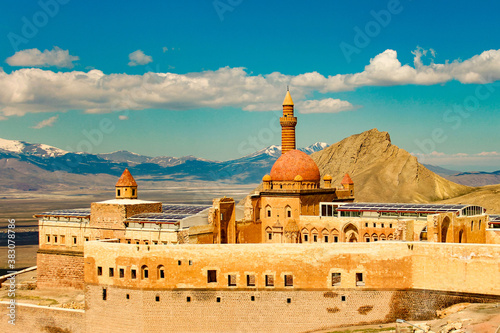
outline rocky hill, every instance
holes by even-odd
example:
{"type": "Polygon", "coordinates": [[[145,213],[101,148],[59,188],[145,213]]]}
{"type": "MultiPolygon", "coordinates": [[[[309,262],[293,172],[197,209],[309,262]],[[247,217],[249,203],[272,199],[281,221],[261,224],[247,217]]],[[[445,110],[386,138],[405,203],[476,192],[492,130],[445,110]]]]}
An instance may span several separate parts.
{"type": "Polygon", "coordinates": [[[357,135],[353,135],[322,150],[311,155],[317,164],[322,175],[329,174],[333,177],[333,184],[339,184],[344,174],[349,173],[355,184],[356,201],[381,202],[428,202],[447,199],[467,194],[474,188],[454,183],[437,175],[418,162],[416,157],[392,144],[388,133],[373,129],[357,135]]]}

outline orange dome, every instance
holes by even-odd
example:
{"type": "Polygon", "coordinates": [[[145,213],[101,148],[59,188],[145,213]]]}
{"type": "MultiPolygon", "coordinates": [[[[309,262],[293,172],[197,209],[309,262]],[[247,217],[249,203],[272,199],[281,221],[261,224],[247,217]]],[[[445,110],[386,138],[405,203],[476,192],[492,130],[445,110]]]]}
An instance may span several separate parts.
{"type": "Polygon", "coordinates": [[[298,150],[290,150],[281,156],[273,165],[270,175],[273,181],[293,181],[297,175],[300,175],[304,181],[320,182],[320,175],[319,168],[310,156],[303,152],[298,150]]]}

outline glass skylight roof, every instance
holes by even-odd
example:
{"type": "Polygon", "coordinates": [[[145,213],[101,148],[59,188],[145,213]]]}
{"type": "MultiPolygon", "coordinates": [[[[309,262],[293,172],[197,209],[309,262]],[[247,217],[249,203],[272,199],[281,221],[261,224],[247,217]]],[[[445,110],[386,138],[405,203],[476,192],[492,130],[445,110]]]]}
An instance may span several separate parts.
{"type": "Polygon", "coordinates": [[[356,211],[393,212],[399,212],[404,213],[408,212],[423,213],[431,213],[454,212],[460,212],[464,208],[470,205],[446,205],[440,204],[432,205],[434,204],[396,203],[348,203],[338,207],[338,211],[356,211]]]}
{"type": "Polygon", "coordinates": [[[90,208],[82,208],[80,209],[70,209],[58,210],[49,212],[45,212],[40,214],[36,214],[35,217],[66,217],[85,218],[89,218],[90,216],[90,208]]]}
{"type": "Polygon", "coordinates": [[[132,216],[125,220],[125,222],[138,223],[169,223],[174,224],[186,218],[197,214],[211,207],[210,205],[195,205],[173,204],[163,204],[162,207],[163,213],[143,213],[132,216]]]}

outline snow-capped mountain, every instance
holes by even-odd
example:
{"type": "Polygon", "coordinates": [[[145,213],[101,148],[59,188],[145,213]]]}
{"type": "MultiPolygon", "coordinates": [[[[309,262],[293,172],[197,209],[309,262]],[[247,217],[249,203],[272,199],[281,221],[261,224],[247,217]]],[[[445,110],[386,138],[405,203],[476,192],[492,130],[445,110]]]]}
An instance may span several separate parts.
{"type": "Polygon", "coordinates": [[[69,152],[55,147],[43,144],[34,144],[22,141],[12,140],[8,140],[0,138],[0,151],[8,153],[16,154],[33,155],[41,157],[53,157],[65,155],[69,152]]]}
{"type": "MultiPolygon", "coordinates": [[[[269,173],[273,164],[281,155],[281,146],[273,145],[237,159],[225,161],[213,161],[192,156],[176,157],[165,156],[153,157],[142,155],[122,150],[110,153],[94,154],[68,152],[55,147],[42,144],[33,144],[21,141],[0,139],[0,159],[13,159],[28,163],[49,172],[62,171],[72,174],[107,174],[118,176],[127,166],[136,177],[150,178],[167,177],[171,179],[196,179],[210,181],[226,180],[241,183],[258,183],[264,175],[269,173]]],[[[324,148],[327,144],[318,142],[308,147],[299,149],[309,154],[324,148]]]]}
{"type": "Polygon", "coordinates": [[[329,146],[327,143],[321,142],[317,142],[305,148],[300,148],[298,149],[308,154],[312,154],[312,153],[320,151],[329,146]]]}

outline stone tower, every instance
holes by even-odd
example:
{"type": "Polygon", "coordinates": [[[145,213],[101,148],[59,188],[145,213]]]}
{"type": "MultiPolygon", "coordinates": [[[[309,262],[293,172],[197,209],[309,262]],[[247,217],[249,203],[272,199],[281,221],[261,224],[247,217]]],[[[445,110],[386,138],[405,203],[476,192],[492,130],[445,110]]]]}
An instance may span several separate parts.
{"type": "Polygon", "coordinates": [[[137,199],[137,184],[128,169],[125,169],[115,186],[116,190],[116,199],[137,199]]]}
{"type": "Polygon", "coordinates": [[[289,151],[296,149],[295,132],[295,127],[297,123],[297,119],[294,115],[294,104],[288,89],[287,87],[287,92],[285,98],[283,102],[283,117],[280,118],[280,124],[282,128],[282,155],[289,151]]]}

